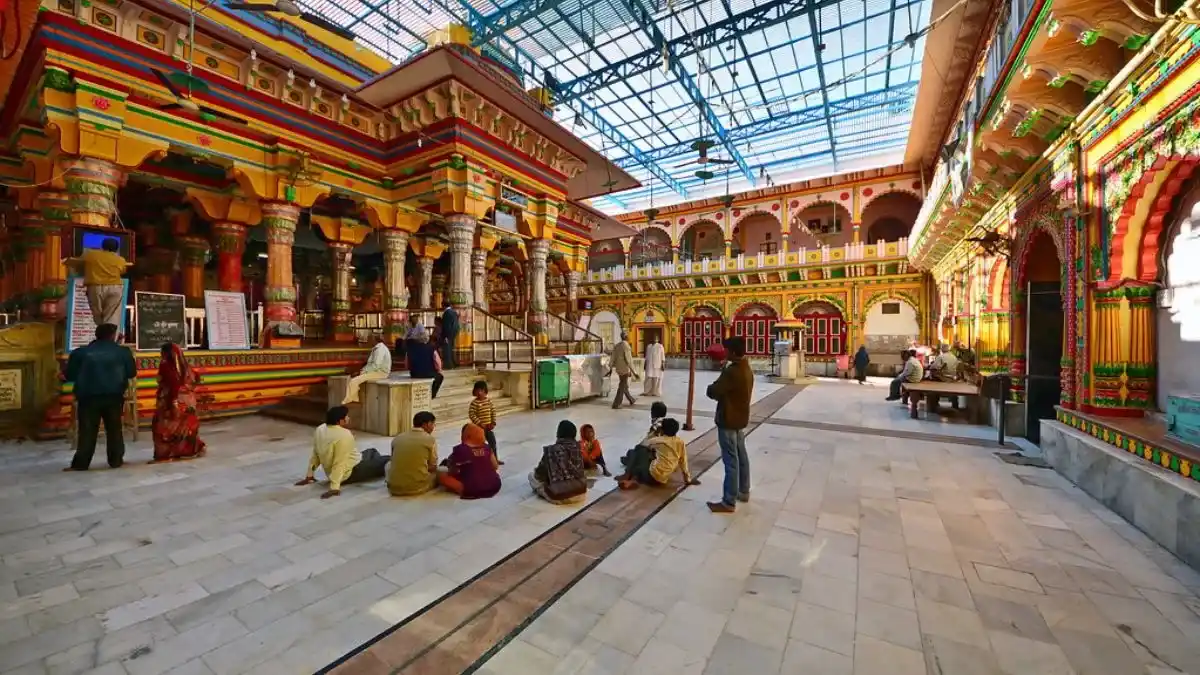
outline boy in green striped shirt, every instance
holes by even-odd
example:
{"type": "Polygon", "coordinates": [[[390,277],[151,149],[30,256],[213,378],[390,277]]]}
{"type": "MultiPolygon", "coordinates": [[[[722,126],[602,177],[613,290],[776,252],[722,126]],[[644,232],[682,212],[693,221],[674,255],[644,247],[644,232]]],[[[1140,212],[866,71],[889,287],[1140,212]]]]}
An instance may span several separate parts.
{"type": "Polygon", "coordinates": [[[498,449],[494,429],[496,425],[496,416],[493,404],[488,397],[488,386],[486,381],[481,380],[476,382],[473,387],[474,400],[470,403],[468,414],[470,422],[484,429],[485,438],[499,464],[505,464],[498,458],[498,449]]]}

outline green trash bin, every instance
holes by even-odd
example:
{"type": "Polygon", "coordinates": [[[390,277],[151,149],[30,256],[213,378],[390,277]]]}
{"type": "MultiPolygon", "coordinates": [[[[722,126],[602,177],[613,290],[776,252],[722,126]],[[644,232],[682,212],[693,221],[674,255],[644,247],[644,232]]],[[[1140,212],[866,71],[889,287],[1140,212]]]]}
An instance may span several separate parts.
{"type": "Polygon", "coordinates": [[[569,389],[570,385],[569,364],[565,359],[544,359],[538,361],[537,368],[538,397],[537,406],[549,404],[554,408],[559,403],[569,403],[569,389]]]}

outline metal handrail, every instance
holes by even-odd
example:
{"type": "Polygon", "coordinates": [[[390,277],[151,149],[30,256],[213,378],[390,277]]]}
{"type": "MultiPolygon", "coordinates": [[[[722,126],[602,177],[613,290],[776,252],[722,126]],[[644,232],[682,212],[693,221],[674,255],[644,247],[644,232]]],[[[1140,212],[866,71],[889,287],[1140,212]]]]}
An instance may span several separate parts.
{"type": "MultiPolygon", "coordinates": [[[[603,352],[603,340],[596,334],[558,315],[547,312],[545,323],[543,327],[547,340],[547,347],[551,354],[594,354],[603,352]]],[[[523,325],[526,331],[530,330],[530,315],[526,313],[523,317],[523,325]]]]}
{"type": "Polygon", "coordinates": [[[536,356],[536,342],[534,336],[522,329],[510,324],[481,308],[476,307],[469,310],[474,312],[474,319],[472,323],[473,359],[476,364],[493,365],[528,365],[532,373],[536,356]]]}

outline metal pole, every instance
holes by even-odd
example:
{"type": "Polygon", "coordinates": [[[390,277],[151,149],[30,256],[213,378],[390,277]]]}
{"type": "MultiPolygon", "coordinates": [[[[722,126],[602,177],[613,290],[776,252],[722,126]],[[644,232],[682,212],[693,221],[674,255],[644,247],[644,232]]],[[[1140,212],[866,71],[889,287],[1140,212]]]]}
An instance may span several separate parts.
{"type": "Polygon", "coordinates": [[[1008,375],[1000,375],[1000,391],[998,421],[998,443],[1002,448],[1005,444],[1006,418],[1006,404],[1009,396],[1010,380],[1008,375]]]}
{"type": "Polygon", "coordinates": [[[683,425],[683,430],[690,431],[694,430],[693,419],[693,408],[696,370],[696,354],[693,340],[693,348],[690,353],[689,370],[689,379],[685,425],[683,425]]]}

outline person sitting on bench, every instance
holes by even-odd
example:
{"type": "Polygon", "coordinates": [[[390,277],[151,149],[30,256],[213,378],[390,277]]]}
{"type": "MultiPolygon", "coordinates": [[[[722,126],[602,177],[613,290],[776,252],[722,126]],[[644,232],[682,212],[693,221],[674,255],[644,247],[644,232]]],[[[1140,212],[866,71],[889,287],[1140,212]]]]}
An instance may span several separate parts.
{"type": "Polygon", "coordinates": [[[924,373],[924,368],[913,350],[906,350],[901,354],[904,361],[904,366],[900,374],[892,380],[887,401],[895,401],[901,399],[901,385],[905,383],[919,383],[923,379],[924,373]]]}
{"type": "Polygon", "coordinates": [[[932,361],[929,368],[933,380],[944,382],[951,382],[958,380],[958,373],[959,361],[957,357],[951,350],[949,345],[943,343],[940,346],[940,353],[932,361]]]}

